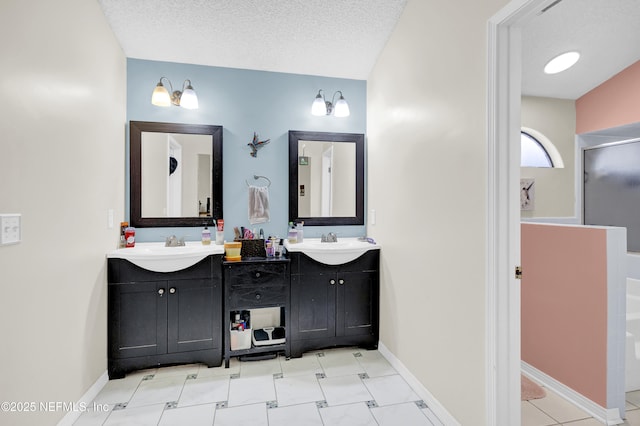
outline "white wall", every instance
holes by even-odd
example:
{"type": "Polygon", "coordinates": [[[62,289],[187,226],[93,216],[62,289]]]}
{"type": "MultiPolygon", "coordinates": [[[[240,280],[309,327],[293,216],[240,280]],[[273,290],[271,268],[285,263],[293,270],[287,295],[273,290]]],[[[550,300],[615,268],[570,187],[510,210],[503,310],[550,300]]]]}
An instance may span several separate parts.
{"type": "Polygon", "coordinates": [[[575,170],[575,128],[576,122],[575,101],[562,99],[523,96],[521,107],[521,120],[522,126],[534,129],[545,135],[555,145],[563,160],[564,168],[537,168],[527,167],[521,168],[521,178],[535,178],[535,210],[521,212],[522,218],[561,217],[576,217],[575,170]]]}
{"type": "MultiPolygon", "coordinates": [[[[175,137],[182,146],[182,212],[184,216],[195,217],[199,216],[198,192],[199,188],[198,183],[199,159],[198,154],[211,155],[212,137],[207,135],[179,135],[175,137]]],[[[204,193],[211,194],[211,186],[209,183],[204,193]]],[[[210,179],[206,182],[211,182],[211,167],[209,167],[208,175],[210,179]]],[[[202,199],[203,205],[206,209],[206,195],[202,199]]]]}
{"type": "Polygon", "coordinates": [[[143,132],[141,139],[141,186],[144,190],[141,199],[141,212],[143,217],[161,217],[167,214],[168,159],[169,153],[169,146],[171,137],[163,133],[147,132],[143,132]]]}
{"type": "Polygon", "coordinates": [[[381,286],[381,340],[462,425],[484,425],[486,420],[485,393],[485,298],[487,150],[486,132],[487,50],[487,20],[506,4],[506,0],[444,2],[429,0],[409,0],[405,10],[368,80],[368,208],[376,210],[377,224],[368,226],[368,233],[383,244],[381,286]]]}
{"type": "MultiPolygon", "coordinates": [[[[0,331],[2,346],[0,353],[0,401],[76,402],[106,370],[106,252],[117,245],[120,221],[124,216],[124,149],[126,70],[125,58],[96,1],[72,0],[3,0],[0,4],[0,55],[2,62],[0,77],[3,99],[0,103],[0,213],[22,213],[22,241],[19,245],[0,246],[0,331]],[[115,229],[107,229],[107,209],[114,209],[115,229]]],[[[0,414],[0,423],[31,426],[54,424],[65,415],[63,411],[0,414]]]]}
{"type": "Polygon", "coordinates": [[[354,165],[356,164],[355,143],[333,143],[334,154],[332,172],[333,176],[332,197],[333,195],[332,206],[332,216],[355,216],[356,208],[355,196],[356,192],[356,175],[354,165]]]}

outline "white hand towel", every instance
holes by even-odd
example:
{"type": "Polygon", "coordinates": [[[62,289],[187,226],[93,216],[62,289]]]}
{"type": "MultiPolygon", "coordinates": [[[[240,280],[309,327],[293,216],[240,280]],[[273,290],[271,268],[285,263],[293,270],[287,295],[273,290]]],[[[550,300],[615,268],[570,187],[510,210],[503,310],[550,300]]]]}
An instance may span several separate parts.
{"type": "Polygon", "coordinates": [[[249,220],[250,224],[255,224],[269,222],[270,218],[269,205],[269,196],[268,187],[264,186],[259,187],[255,186],[249,186],[248,211],[249,220]]]}

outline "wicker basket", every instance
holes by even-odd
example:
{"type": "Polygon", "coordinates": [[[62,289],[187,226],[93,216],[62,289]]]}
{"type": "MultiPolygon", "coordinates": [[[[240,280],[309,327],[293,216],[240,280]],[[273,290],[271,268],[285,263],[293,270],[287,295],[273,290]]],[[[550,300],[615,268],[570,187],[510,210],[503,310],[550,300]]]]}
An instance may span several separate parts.
{"type": "Polygon", "coordinates": [[[241,254],[242,258],[249,257],[266,257],[265,246],[265,239],[234,239],[234,241],[242,242],[241,254]]]}

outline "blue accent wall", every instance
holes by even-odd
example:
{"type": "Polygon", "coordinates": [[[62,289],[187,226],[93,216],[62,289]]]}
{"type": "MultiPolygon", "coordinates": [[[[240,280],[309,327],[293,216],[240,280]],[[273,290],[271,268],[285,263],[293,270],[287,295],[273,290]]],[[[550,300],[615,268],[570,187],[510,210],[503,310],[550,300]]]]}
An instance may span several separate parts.
{"type": "MultiPolygon", "coordinates": [[[[226,240],[233,240],[233,226],[248,226],[248,195],[245,180],[252,184],[254,174],[267,176],[272,182],[270,189],[270,222],[254,226],[262,227],[267,235],[286,236],[288,217],[288,130],[366,133],[366,81],[323,77],[143,60],[129,58],[127,62],[126,197],[126,217],[129,218],[129,154],[128,121],[147,121],[219,125],[223,126],[223,205],[226,240]],[[167,108],[154,106],[150,102],[152,91],[162,76],[169,78],[175,90],[181,90],[183,81],[189,78],[199,98],[199,110],[189,110],[173,106],[167,108]],[[311,105],[319,89],[323,89],[328,101],[336,90],[342,91],[352,114],[344,119],[331,116],[317,117],[310,114],[311,105]],[[261,140],[270,139],[270,143],[260,150],[256,158],[250,156],[251,149],[246,145],[252,140],[255,131],[261,140]]],[[[168,235],[186,236],[188,240],[200,240],[202,227],[194,228],[138,228],[135,235],[138,241],[161,241],[168,235]]],[[[365,234],[365,226],[317,227],[305,227],[305,236],[317,237],[330,231],[338,232],[339,236],[360,236],[365,234]]]]}

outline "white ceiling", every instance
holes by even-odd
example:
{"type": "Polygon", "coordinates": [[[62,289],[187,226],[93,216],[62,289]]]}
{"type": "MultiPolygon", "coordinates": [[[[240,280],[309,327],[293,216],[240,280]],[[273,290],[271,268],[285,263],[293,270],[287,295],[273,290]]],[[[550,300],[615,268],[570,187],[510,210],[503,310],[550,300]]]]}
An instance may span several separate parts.
{"type": "Polygon", "coordinates": [[[564,0],[534,18],[523,27],[522,35],[523,43],[523,94],[528,95],[569,99],[576,99],[640,59],[640,0],[564,0]],[[574,49],[581,53],[581,58],[575,66],[564,72],[553,75],[545,75],[543,71],[544,65],[554,56],[574,49]]]}
{"type": "Polygon", "coordinates": [[[98,0],[127,57],[143,59],[226,67],[366,80],[408,0],[132,0],[98,0]]]}
{"type": "MultiPolygon", "coordinates": [[[[152,60],[366,80],[408,0],[140,0],[98,0],[127,57],[152,60]]],[[[563,0],[523,26],[523,94],[528,95],[576,99],[640,58],[640,0],[563,0]],[[578,64],[566,72],[550,76],[544,74],[542,70],[547,61],[556,55],[570,50],[579,50],[582,56],[578,64]]]]}

